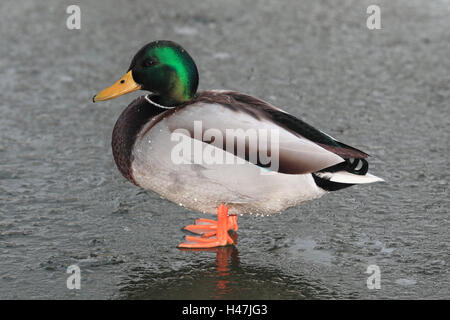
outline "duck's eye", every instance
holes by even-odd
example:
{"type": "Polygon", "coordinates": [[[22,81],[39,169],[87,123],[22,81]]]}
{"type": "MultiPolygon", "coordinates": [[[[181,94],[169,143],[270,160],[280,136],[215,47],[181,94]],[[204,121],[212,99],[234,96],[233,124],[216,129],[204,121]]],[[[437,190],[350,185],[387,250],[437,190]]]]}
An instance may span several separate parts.
{"type": "Polygon", "coordinates": [[[143,65],[145,67],[150,67],[156,64],[156,61],[150,58],[148,58],[144,60],[143,65]]]}

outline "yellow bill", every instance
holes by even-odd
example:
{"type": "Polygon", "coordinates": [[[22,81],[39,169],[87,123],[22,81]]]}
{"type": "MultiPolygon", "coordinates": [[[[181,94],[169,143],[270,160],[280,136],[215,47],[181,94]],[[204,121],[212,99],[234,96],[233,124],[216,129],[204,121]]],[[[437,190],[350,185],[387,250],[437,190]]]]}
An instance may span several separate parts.
{"type": "Polygon", "coordinates": [[[93,102],[102,101],[113,99],[122,95],[128,93],[141,89],[142,86],[135,82],[132,76],[132,71],[127,72],[121,79],[111,86],[101,91],[93,97],[93,102]]]}

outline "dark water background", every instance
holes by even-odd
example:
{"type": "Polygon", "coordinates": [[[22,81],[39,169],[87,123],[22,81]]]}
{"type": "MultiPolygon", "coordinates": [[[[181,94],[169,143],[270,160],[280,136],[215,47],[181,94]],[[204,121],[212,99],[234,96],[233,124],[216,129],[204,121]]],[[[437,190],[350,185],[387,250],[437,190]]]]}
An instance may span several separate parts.
{"type": "Polygon", "coordinates": [[[72,1],[2,1],[0,5],[0,90],[0,298],[102,299],[115,298],[249,298],[253,299],[352,298],[449,298],[449,197],[450,1],[376,1],[381,6],[382,30],[369,31],[366,27],[366,10],[371,1],[260,1],[77,1],[81,8],[81,30],[67,30],[65,9],[72,1]],[[200,73],[200,89],[232,89],[242,91],[273,103],[344,142],[371,153],[371,172],[385,178],[388,183],[353,187],[271,217],[240,217],[239,244],[235,247],[188,253],[175,248],[184,234],[180,229],[201,215],[164,200],[127,182],[117,171],[111,155],[110,140],[112,128],[121,111],[137,94],[99,104],[91,104],[93,94],[117,80],[126,70],[133,55],[144,43],[158,39],[170,39],[181,43],[196,60],[200,73]],[[81,268],[81,290],[66,289],[66,268],[74,263],[81,268]],[[381,290],[368,290],[366,268],[375,263],[381,270],[381,290]]]}

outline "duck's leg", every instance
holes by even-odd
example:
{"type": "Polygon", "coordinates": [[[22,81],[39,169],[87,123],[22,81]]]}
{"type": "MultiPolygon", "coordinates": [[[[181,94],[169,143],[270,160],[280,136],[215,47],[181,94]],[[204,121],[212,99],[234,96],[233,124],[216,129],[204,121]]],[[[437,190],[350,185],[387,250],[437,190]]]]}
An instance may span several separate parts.
{"type": "Polygon", "coordinates": [[[234,243],[232,239],[228,234],[228,230],[237,230],[237,219],[236,215],[228,216],[228,208],[223,204],[218,207],[217,212],[218,219],[217,222],[209,219],[200,219],[196,220],[197,225],[192,225],[185,228],[187,230],[202,234],[202,237],[188,236],[185,237],[186,241],[179,245],[180,248],[209,248],[229,245],[234,243]]]}
{"type": "MultiPolygon", "coordinates": [[[[218,221],[213,220],[209,219],[200,218],[195,220],[195,224],[187,226],[183,229],[200,235],[203,237],[211,237],[215,235],[217,230],[218,221]]],[[[227,230],[237,231],[238,229],[237,219],[237,215],[228,215],[227,217],[226,226],[227,230]]],[[[225,207],[228,212],[228,209],[225,205],[220,205],[224,207],[225,207]]],[[[219,206],[218,211],[219,215],[219,210],[220,206],[219,206]]]]}

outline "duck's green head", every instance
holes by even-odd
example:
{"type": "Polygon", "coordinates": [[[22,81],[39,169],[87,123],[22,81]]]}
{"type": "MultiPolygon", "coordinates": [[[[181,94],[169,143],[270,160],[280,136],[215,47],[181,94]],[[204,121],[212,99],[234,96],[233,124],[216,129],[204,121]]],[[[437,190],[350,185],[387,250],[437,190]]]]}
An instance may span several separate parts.
{"type": "Polygon", "coordinates": [[[132,60],[128,72],[112,86],[101,91],[93,98],[94,102],[112,99],[127,93],[139,90],[145,90],[153,93],[158,103],[167,106],[172,106],[191,100],[195,94],[198,86],[198,72],[195,63],[189,54],[179,45],[170,41],[156,41],[148,44],[139,50],[132,60]]]}

